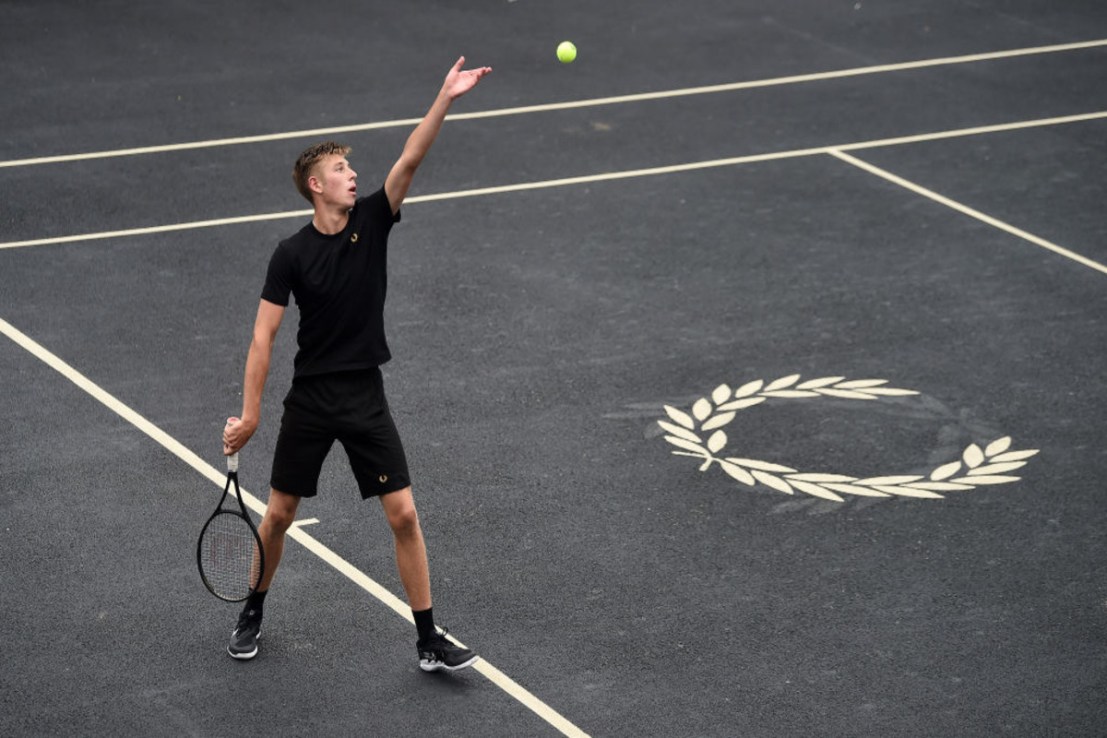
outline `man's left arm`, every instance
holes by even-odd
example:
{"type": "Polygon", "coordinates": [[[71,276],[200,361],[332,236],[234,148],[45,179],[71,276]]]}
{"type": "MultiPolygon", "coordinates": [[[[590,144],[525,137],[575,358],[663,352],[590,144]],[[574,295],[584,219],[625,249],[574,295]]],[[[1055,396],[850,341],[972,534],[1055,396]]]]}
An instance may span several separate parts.
{"type": "Polygon", "coordinates": [[[483,76],[492,71],[490,67],[482,67],[470,70],[461,70],[465,60],[462,56],[448,73],[442,87],[429,111],[409,137],[401,155],[391,170],[385,182],[385,192],[393,213],[398,212],[409,189],[415,173],[437,136],[451,104],[475,86],[483,76]]]}

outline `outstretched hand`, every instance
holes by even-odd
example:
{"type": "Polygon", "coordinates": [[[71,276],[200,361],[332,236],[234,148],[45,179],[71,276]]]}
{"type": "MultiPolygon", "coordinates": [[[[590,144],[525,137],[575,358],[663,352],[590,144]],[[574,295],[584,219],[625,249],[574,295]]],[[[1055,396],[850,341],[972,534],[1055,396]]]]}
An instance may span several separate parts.
{"type": "Polygon", "coordinates": [[[477,85],[481,78],[492,71],[491,67],[480,67],[468,70],[461,70],[466,58],[461,56],[447,75],[444,83],[443,90],[451,99],[455,99],[463,95],[477,85]]]}

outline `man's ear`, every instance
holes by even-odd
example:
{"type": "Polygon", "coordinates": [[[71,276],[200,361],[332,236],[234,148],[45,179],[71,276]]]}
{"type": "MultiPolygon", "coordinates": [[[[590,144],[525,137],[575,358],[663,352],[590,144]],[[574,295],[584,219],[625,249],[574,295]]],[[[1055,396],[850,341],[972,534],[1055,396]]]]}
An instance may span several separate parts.
{"type": "Polygon", "coordinates": [[[323,186],[321,182],[318,177],[313,175],[309,177],[307,184],[310,191],[320,194],[323,192],[323,186]]]}

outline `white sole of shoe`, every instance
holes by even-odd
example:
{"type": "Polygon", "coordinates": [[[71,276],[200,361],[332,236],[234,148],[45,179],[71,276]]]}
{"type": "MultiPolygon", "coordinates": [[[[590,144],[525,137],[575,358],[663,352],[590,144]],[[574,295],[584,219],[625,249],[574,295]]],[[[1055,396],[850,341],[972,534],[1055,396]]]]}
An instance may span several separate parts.
{"type": "MultiPolygon", "coordinates": [[[[240,660],[248,660],[254,658],[258,652],[258,648],[255,643],[255,646],[253,650],[249,652],[236,653],[232,651],[228,645],[227,652],[232,658],[240,660]]],[[[257,636],[257,640],[260,640],[261,634],[260,628],[257,636]]],[[[232,631],[232,636],[235,634],[232,631]]]]}
{"type": "Polygon", "coordinates": [[[468,660],[460,664],[453,666],[449,666],[440,662],[431,662],[423,660],[420,661],[420,668],[426,672],[433,672],[442,670],[452,672],[467,668],[473,665],[480,657],[475,655],[468,660]]]}

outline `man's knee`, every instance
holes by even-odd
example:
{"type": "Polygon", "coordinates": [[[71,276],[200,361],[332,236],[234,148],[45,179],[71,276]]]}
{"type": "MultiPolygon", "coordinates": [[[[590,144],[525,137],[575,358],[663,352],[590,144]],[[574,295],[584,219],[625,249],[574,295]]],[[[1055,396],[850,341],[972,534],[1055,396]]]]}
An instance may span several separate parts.
{"type": "Polygon", "coordinates": [[[294,521],[300,498],[286,494],[274,489],[271,492],[262,524],[274,532],[283,533],[291,526],[294,521]]]}
{"type": "Polygon", "coordinates": [[[396,536],[408,536],[415,535],[419,530],[419,520],[416,508],[409,488],[398,492],[387,494],[382,499],[389,524],[396,536]]]}

